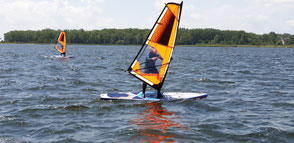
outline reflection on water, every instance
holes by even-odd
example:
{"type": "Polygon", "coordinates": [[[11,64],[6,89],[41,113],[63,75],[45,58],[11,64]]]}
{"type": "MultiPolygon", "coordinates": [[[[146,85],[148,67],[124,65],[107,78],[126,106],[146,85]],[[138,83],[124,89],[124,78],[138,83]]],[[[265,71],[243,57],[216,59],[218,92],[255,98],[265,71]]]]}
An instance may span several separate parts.
{"type": "Polygon", "coordinates": [[[173,112],[169,112],[165,109],[162,107],[162,103],[160,102],[153,102],[155,103],[150,103],[140,104],[146,108],[138,117],[130,121],[130,123],[135,125],[139,127],[139,133],[142,139],[139,141],[144,142],[160,142],[165,141],[174,142],[175,140],[171,139],[180,136],[175,133],[172,128],[185,129],[185,127],[178,123],[172,120],[175,119],[179,119],[179,117],[175,117],[173,112]]]}

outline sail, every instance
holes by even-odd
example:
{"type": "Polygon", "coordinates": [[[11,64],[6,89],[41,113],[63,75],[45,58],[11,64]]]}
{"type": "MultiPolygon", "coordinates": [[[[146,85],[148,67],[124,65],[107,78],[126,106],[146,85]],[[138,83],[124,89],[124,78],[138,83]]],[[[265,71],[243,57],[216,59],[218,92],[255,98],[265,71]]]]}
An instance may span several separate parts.
{"type": "Polygon", "coordinates": [[[59,38],[58,36],[57,45],[56,43],[55,47],[60,53],[65,54],[66,46],[66,37],[65,32],[62,31],[60,34],[59,38]]]}
{"type": "Polygon", "coordinates": [[[142,81],[146,83],[152,87],[156,89],[160,89],[161,88],[167,73],[170,63],[175,43],[177,32],[179,25],[181,15],[181,11],[183,2],[179,4],[177,3],[170,3],[166,4],[162,12],[154,25],[147,38],[143,44],[139,52],[128,69],[129,73],[133,75],[142,81]]]}

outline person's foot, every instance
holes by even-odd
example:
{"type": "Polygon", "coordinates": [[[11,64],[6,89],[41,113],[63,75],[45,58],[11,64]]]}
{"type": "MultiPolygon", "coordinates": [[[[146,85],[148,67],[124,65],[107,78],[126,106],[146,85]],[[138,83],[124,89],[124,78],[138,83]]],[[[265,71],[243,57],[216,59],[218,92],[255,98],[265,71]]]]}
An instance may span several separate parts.
{"type": "Polygon", "coordinates": [[[159,99],[164,97],[162,95],[161,93],[157,95],[157,99],[158,97],[159,99]]]}

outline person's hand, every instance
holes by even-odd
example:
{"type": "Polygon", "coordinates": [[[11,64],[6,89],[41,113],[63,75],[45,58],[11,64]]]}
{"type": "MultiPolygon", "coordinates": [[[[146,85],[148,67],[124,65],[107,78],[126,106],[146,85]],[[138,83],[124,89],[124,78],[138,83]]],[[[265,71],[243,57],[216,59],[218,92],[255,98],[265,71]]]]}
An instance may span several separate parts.
{"type": "Polygon", "coordinates": [[[157,57],[153,57],[152,60],[157,60],[157,57]]]}

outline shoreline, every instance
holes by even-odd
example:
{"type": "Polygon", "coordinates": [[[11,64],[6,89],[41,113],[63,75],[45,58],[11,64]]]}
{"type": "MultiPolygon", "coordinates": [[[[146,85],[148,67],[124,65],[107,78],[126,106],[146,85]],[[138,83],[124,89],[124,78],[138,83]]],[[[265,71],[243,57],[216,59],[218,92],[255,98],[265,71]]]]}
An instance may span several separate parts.
{"type": "MultiPolygon", "coordinates": [[[[198,44],[194,45],[175,45],[178,47],[238,47],[248,47],[265,48],[294,48],[294,45],[231,45],[213,44],[198,44]]],[[[73,44],[66,44],[69,45],[86,45],[93,46],[97,45],[102,46],[141,46],[141,44],[85,44],[79,44],[75,43],[73,44]]],[[[33,45],[55,45],[55,43],[10,43],[0,42],[0,45],[5,44],[16,44],[33,45]]]]}
{"type": "Polygon", "coordinates": [[[294,45],[230,45],[214,44],[198,44],[194,45],[177,45],[179,46],[183,46],[198,47],[238,47],[236,48],[241,47],[249,47],[264,48],[294,48],[294,45]]]}

